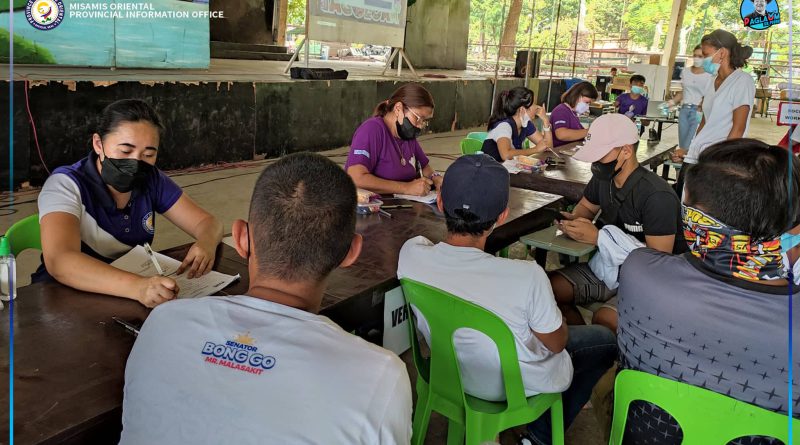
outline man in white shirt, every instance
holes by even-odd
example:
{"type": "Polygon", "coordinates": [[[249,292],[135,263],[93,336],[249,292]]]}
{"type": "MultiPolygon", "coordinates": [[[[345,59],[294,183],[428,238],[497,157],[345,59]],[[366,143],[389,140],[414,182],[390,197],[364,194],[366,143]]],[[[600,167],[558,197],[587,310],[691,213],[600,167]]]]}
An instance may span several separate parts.
{"type": "MultiPolygon", "coordinates": [[[[484,307],[505,321],[514,335],[525,391],[528,396],[543,393],[563,392],[564,415],[565,425],[569,425],[589,398],[594,384],[611,365],[617,354],[616,339],[610,330],[602,326],[567,326],[556,304],[549,281],[543,269],[534,262],[499,258],[484,252],[485,242],[495,226],[504,223],[508,215],[509,175],[503,166],[485,154],[461,156],[447,170],[437,204],[445,216],[448,232],[445,242],[434,244],[422,236],[411,239],[401,249],[397,276],[422,282],[484,307]]],[[[489,400],[504,400],[505,396],[496,345],[484,335],[471,330],[461,330],[456,333],[455,343],[465,391],[474,396],[489,400]]],[[[549,415],[544,415],[528,426],[529,439],[536,444],[550,444],[549,415]]],[[[430,340],[430,330],[424,317],[412,307],[417,316],[419,328],[426,340],[430,340]]]]}
{"type": "Polygon", "coordinates": [[[340,167],[322,156],[307,153],[286,156],[263,171],[256,184],[251,203],[249,221],[235,220],[232,230],[237,252],[249,261],[250,284],[247,295],[178,300],[158,306],[146,320],[127,362],[124,394],[122,444],[284,444],[307,443],[352,444],[408,444],[410,440],[412,402],[409,378],[404,364],[395,355],[346,332],[326,317],[318,316],[327,278],[333,269],[353,264],[361,251],[362,239],[355,232],[356,191],[352,181],[340,167]]]}

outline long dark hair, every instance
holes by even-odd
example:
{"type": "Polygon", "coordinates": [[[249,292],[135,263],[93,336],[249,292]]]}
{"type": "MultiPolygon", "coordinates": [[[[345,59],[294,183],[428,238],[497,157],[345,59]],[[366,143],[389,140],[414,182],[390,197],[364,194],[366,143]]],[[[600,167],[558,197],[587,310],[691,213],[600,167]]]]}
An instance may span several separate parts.
{"type": "Polygon", "coordinates": [[[752,55],[753,51],[752,47],[741,45],[733,34],[727,31],[721,29],[717,29],[709,34],[702,37],[701,44],[706,44],[718,49],[724,48],[728,50],[730,54],[730,63],[733,69],[736,69],[747,66],[747,59],[752,55]]]}
{"type": "Polygon", "coordinates": [[[378,116],[383,117],[399,102],[403,104],[407,107],[425,107],[434,108],[434,101],[430,92],[418,83],[409,83],[402,86],[395,91],[390,98],[378,104],[373,112],[373,116],[378,116]]]}
{"type": "Polygon", "coordinates": [[[580,82],[574,85],[563,94],[561,98],[561,102],[566,104],[571,107],[574,108],[581,97],[587,97],[596,100],[599,96],[598,92],[595,86],[589,82],[585,81],[584,82],[580,82]]]}
{"type": "Polygon", "coordinates": [[[160,136],[165,128],[159,115],[147,102],[139,99],[123,99],[114,102],[105,107],[101,114],[96,130],[96,132],[102,139],[108,134],[112,132],[121,124],[127,122],[134,122],[145,121],[149,122],[157,128],[160,136]]]}
{"type": "Polygon", "coordinates": [[[491,116],[490,116],[488,128],[491,129],[493,125],[499,121],[506,119],[512,116],[516,113],[520,106],[529,107],[534,103],[533,93],[530,89],[523,87],[516,87],[509,90],[503,90],[495,102],[495,106],[491,116]]]}

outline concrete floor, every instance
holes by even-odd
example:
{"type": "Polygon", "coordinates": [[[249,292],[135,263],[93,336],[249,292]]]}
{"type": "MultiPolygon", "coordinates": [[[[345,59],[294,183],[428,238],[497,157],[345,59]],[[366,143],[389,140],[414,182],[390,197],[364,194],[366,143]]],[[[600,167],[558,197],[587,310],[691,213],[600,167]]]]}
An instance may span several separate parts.
{"type": "MultiPolygon", "coordinates": [[[[269,161],[255,161],[236,168],[196,173],[189,172],[172,174],[172,178],[202,207],[209,210],[222,220],[227,233],[230,229],[233,219],[246,218],[252,189],[259,173],[269,161]]],[[[420,142],[430,157],[433,167],[439,170],[445,170],[455,155],[460,154],[459,141],[470,131],[482,131],[482,127],[445,133],[427,135],[420,138],[420,142]]],[[[594,416],[591,407],[581,413],[567,433],[567,444],[601,445],[601,429],[594,416]]],[[[4,232],[14,222],[37,212],[36,201],[38,190],[27,190],[16,194],[15,198],[18,204],[13,207],[15,213],[5,216],[9,208],[0,209],[0,234],[4,232]]],[[[159,215],[156,220],[157,230],[153,248],[160,250],[190,242],[191,238],[159,215]]],[[[775,144],[783,137],[785,130],[768,118],[752,118],[750,136],[775,144]]],[[[30,273],[38,267],[39,253],[30,251],[22,253],[18,259],[18,276],[20,284],[28,284],[30,273]]],[[[446,421],[440,416],[433,414],[426,443],[433,444],[446,443],[446,421]]],[[[344,164],[347,146],[322,152],[340,164],[344,164]]],[[[672,126],[664,129],[663,138],[665,142],[677,143],[677,126],[672,126]]],[[[511,257],[525,258],[525,250],[517,243],[511,250],[511,257]]],[[[415,374],[408,352],[402,355],[409,367],[409,375],[415,374]]],[[[0,205],[8,203],[8,195],[2,194],[0,205]]],[[[507,443],[507,437],[502,437],[503,443],[507,443]]],[[[554,265],[549,260],[548,269],[554,265]]]]}

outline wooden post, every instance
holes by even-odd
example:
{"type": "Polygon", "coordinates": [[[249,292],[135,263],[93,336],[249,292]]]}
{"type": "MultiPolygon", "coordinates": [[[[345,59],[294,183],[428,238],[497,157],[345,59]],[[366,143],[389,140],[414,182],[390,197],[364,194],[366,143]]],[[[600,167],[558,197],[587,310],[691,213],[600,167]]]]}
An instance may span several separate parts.
{"type": "MultiPolygon", "coordinates": [[[[668,67],[666,79],[665,91],[669,94],[673,68],[678,46],[678,42],[680,38],[680,34],[688,0],[674,0],[663,54],[660,65],[668,67]]],[[[665,98],[656,98],[660,100],[665,98]]]]}
{"type": "Polygon", "coordinates": [[[276,45],[281,46],[286,46],[286,33],[288,14],[288,0],[276,0],[278,3],[278,25],[277,34],[274,38],[276,45]]]}

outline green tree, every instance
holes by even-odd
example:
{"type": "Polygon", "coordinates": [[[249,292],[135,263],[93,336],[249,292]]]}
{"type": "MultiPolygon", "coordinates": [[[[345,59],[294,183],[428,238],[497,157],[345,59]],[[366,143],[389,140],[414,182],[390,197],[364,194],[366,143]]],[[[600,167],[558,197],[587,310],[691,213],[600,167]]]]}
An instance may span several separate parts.
{"type": "Polygon", "coordinates": [[[306,0],[288,0],[287,17],[287,23],[291,25],[301,25],[305,24],[306,14],[306,0]]]}

